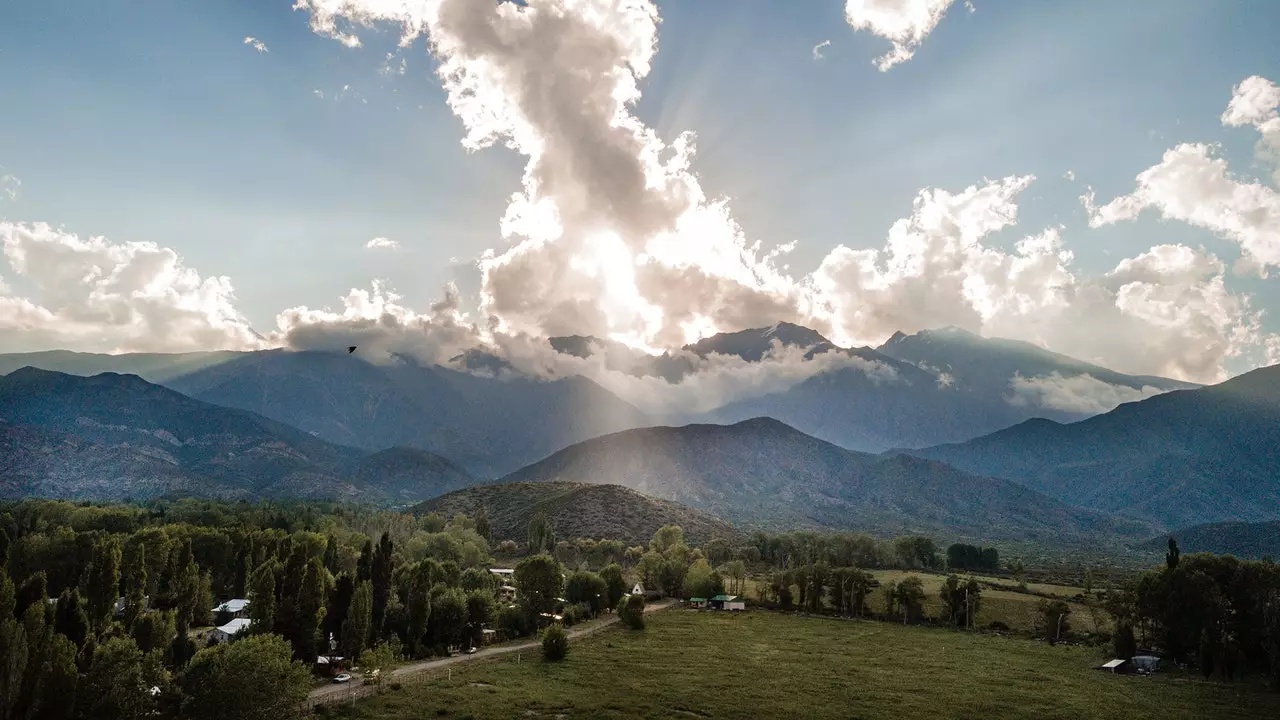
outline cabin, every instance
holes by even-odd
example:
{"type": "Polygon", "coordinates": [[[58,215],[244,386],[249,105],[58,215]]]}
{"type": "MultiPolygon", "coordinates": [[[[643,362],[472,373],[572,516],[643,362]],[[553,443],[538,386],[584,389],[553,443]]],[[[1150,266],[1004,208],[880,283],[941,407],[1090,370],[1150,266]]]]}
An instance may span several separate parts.
{"type": "Polygon", "coordinates": [[[692,597],[687,600],[688,605],[692,608],[697,609],[706,609],[708,601],[707,598],[697,597],[692,597]]]}
{"type": "Polygon", "coordinates": [[[210,633],[211,637],[219,643],[224,643],[229,642],[241,633],[246,631],[252,624],[252,620],[245,618],[236,618],[224,625],[214,628],[210,633]]]}
{"type": "Polygon", "coordinates": [[[742,596],[732,595],[718,595],[709,599],[708,603],[712,610],[745,611],[745,600],[742,596]]]}
{"type": "Polygon", "coordinates": [[[250,601],[246,599],[231,599],[220,604],[212,609],[212,613],[216,616],[224,614],[231,619],[248,617],[248,609],[250,601]]]}

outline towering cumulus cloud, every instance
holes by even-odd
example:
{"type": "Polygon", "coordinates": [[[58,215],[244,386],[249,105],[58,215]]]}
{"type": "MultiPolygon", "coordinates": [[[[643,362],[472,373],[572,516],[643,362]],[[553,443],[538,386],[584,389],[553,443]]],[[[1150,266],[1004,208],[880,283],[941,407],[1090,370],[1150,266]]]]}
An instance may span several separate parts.
{"type": "Polygon", "coordinates": [[[501,329],[538,334],[590,334],[644,347],[679,344],[714,329],[737,329],[759,317],[798,319],[801,295],[792,280],[779,274],[755,246],[748,246],[724,203],[708,199],[688,166],[694,151],[693,136],[684,135],[667,145],[630,112],[656,49],[657,10],[649,1],[553,0],[520,4],[454,0],[410,3],[302,0],[318,30],[341,37],[341,20],[357,24],[383,20],[399,23],[408,39],[426,32],[451,107],[468,129],[463,144],[474,151],[500,142],[528,157],[521,191],[513,195],[500,227],[509,245],[482,258],[482,311],[500,319],[501,329]]]}
{"type": "Polygon", "coordinates": [[[0,239],[7,264],[39,292],[40,302],[9,294],[0,282],[0,343],[7,349],[42,349],[52,346],[81,350],[166,351],[257,348],[266,344],[235,307],[231,282],[225,277],[203,277],[185,265],[173,250],[150,243],[113,243],[101,237],[81,238],[43,224],[17,224],[0,221],[0,239]]]}

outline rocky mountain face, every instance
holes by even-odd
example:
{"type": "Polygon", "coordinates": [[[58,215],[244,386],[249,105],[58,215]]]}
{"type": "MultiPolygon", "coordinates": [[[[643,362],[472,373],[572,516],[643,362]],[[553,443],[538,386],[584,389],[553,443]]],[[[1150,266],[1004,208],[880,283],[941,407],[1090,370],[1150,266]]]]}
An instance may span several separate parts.
{"type": "Polygon", "coordinates": [[[296,429],[249,412],[204,403],[135,376],[105,373],[88,378],[25,367],[0,378],[0,428],[6,453],[0,468],[0,486],[8,497],[42,496],[88,499],[139,499],[168,495],[190,495],[237,498],[299,497],[388,502],[392,497],[417,501],[430,496],[438,485],[454,486],[468,481],[464,473],[439,457],[419,458],[418,478],[431,478],[423,492],[413,492],[402,476],[370,471],[383,463],[358,449],[333,444],[296,429]]]}
{"type": "Polygon", "coordinates": [[[678,525],[683,529],[687,541],[699,545],[713,538],[722,538],[734,543],[744,542],[745,533],[718,518],[681,504],[645,495],[618,485],[559,482],[539,482],[484,485],[459,490],[425,502],[413,509],[418,514],[436,512],[446,517],[459,513],[473,515],[483,507],[490,518],[494,540],[525,542],[529,522],[537,512],[544,512],[561,538],[617,539],[632,545],[646,545],[658,529],[666,525],[678,525]]]}
{"type": "Polygon", "coordinates": [[[636,429],[600,437],[574,445],[502,479],[500,483],[559,482],[615,484],[702,510],[738,525],[782,528],[815,527],[849,529],[893,535],[917,532],[953,537],[1089,541],[1098,537],[1145,536],[1151,527],[1116,519],[1101,513],[1073,508],[1014,483],[971,475],[937,463],[906,457],[882,458],[847,450],[809,436],[773,419],[759,418],[728,426],[698,425],[636,429]]]}
{"type": "Polygon", "coordinates": [[[968,442],[912,451],[913,455],[937,460],[968,471],[1005,478],[1072,504],[1144,518],[1169,528],[1223,520],[1258,521],[1280,519],[1280,365],[1256,370],[1216,386],[1176,391],[1121,406],[1105,414],[1069,424],[1037,419],[968,442]]]}

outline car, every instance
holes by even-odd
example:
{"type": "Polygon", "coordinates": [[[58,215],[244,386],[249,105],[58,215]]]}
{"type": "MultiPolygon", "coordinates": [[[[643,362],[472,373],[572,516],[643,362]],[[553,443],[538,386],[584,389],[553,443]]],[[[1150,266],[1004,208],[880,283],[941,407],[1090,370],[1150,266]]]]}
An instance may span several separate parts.
{"type": "Polygon", "coordinates": [[[346,683],[352,681],[352,676],[348,673],[341,673],[333,678],[333,683],[346,683]]]}
{"type": "Polygon", "coordinates": [[[468,655],[476,653],[478,649],[476,647],[472,647],[468,649],[467,648],[466,652],[468,655]]]}

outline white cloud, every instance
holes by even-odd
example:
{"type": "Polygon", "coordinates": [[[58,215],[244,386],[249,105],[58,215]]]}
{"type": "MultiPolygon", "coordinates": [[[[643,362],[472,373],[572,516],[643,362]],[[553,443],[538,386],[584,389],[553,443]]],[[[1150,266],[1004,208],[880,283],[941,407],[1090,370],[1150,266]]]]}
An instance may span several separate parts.
{"type": "Polygon", "coordinates": [[[251,36],[246,36],[243,41],[243,44],[250,46],[259,53],[266,53],[270,51],[264,42],[251,36]]]}
{"type": "Polygon", "coordinates": [[[45,349],[52,346],[78,350],[139,351],[171,351],[258,348],[265,344],[235,307],[231,282],[225,277],[203,277],[184,265],[175,251],[149,243],[112,243],[102,237],[81,238],[41,223],[21,224],[0,221],[0,237],[5,258],[13,271],[33,284],[39,295],[33,299],[0,293],[0,343],[10,349],[45,349]]]}
{"type": "Polygon", "coordinates": [[[1244,182],[1230,173],[1226,160],[1214,157],[1209,145],[1194,143],[1184,143],[1166,151],[1160,163],[1140,173],[1137,178],[1137,189],[1131,194],[1118,197],[1103,206],[1096,205],[1091,190],[1082,197],[1093,228],[1134,219],[1146,208],[1155,209],[1164,217],[1207,229],[1241,245],[1243,267],[1253,267],[1264,272],[1269,266],[1280,265],[1280,193],[1259,183],[1244,182]]]}
{"type": "Polygon", "coordinates": [[[1066,377],[1056,372],[1049,375],[1030,378],[1015,376],[1010,383],[1011,394],[1007,399],[1009,403],[1018,406],[1042,407],[1067,412],[1094,414],[1108,412],[1123,403],[1138,401],[1161,394],[1162,390],[1147,385],[1139,389],[1107,383],[1088,374],[1066,377]]]}
{"type": "Polygon", "coordinates": [[[1239,83],[1233,90],[1233,95],[1221,118],[1223,125],[1231,127],[1252,126],[1262,135],[1256,148],[1259,159],[1276,165],[1274,180],[1280,185],[1280,85],[1260,76],[1252,76],[1239,83]]]}
{"type": "MultiPolygon", "coordinates": [[[[886,71],[898,64],[909,60],[927,36],[939,23],[954,0],[846,0],[845,13],[847,23],[856,31],[869,31],[892,42],[894,48],[888,53],[874,60],[879,70],[886,71]]],[[[973,11],[971,3],[966,2],[966,6],[973,11]]]]}
{"type": "MultiPolygon", "coordinates": [[[[16,200],[22,182],[14,175],[0,173],[0,200],[7,200],[11,201],[16,200]]],[[[0,170],[4,170],[1,166],[0,170]]]]}
{"type": "Polygon", "coordinates": [[[367,242],[364,247],[367,249],[398,249],[400,246],[399,242],[385,237],[375,237],[367,242]]]}
{"type": "Polygon", "coordinates": [[[313,89],[312,94],[318,98],[323,100],[325,98],[325,94],[323,90],[319,89],[313,89]]]}
{"type": "Polygon", "coordinates": [[[825,40],[812,47],[812,56],[815,61],[820,60],[824,58],[823,50],[831,45],[831,40],[825,40]]]}

